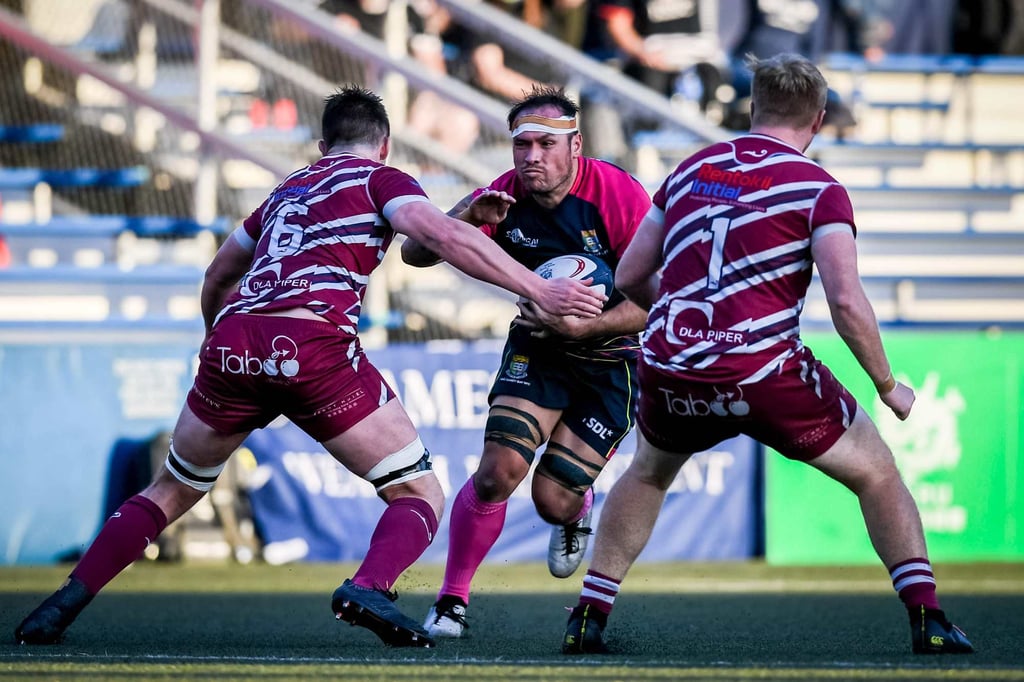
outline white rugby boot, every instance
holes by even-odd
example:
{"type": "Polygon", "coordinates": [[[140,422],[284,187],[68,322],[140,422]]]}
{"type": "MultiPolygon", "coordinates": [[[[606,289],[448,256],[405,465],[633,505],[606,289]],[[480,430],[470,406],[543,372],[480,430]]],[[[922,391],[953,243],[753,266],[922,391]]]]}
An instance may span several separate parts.
{"type": "Polygon", "coordinates": [[[431,607],[424,623],[424,628],[432,638],[461,638],[469,627],[465,618],[467,605],[458,597],[450,595],[444,595],[431,607]]]}
{"type": "MultiPolygon", "coordinates": [[[[593,511],[592,505],[585,515],[577,521],[566,525],[557,525],[552,528],[549,544],[547,562],[550,573],[554,576],[560,578],[566,578],[572,575],[578,568],[582,562],[592,533],[591,522],[593,511]]],[[[593,495],[592,491],[588,490],[588,494],[593,495]]]]}

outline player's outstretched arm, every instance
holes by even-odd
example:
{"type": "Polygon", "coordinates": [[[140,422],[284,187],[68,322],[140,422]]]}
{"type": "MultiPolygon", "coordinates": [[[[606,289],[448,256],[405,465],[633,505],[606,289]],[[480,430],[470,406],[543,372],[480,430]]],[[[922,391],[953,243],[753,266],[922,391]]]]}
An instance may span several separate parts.
{"type": "Polygon", "coordinates": [[[606,297],[593,292],[581,282],[565,278],[546,280],[513,259],[488,237],[471,225],[446,215],[427,201],[418,201],[401,205],[390,218],[393,228],[472,277],[486,281],[535,301],[541,308],[553,314],[593,317],[600,313],[606,297]]]}
{"type": "Polygon", "coordinates": [[[233,232],[223,243],[206,269],[200,296],[200,305],[207,334],[211,331],[215,318],[223,306],[228,295],[237,285],[242,276],[248,271],[252,261],[252,250],[241,244],[233,232]]]}
{"type": "Polygon", "coordinates": [[[401,245],[400,251],[403,262],[414,267],[429,267],[440,263],[442,260],[437,254],[430,250],[414,239],[410,238],[406,238],[401,245]]]}
{"type": "Polygon", "coordinates": [[[834,231],[812,240],[812,256],[817,266],[834,326],[859,363],[874,383],[883,402],[902,420],[909,416],[915,398],[913,389],[894,380],[881,339],[875,314],[863,288],[858,272],[856,248],[852,230],[834,231]]]}
{"type": "MultiPolygon", "coordinates": [[[[449,211],[448,215],[476,226],[487,224],[498,224],[505,219],[509,206],[515,203],[515,199],[507,193],[488,189],[476,196],[468,195],[449,211]]],[[[415,239],[407,238],[401,246],[401,254],[404,262],[415,267],[428,267],[441,262],[442,258],[415,239]]]]}

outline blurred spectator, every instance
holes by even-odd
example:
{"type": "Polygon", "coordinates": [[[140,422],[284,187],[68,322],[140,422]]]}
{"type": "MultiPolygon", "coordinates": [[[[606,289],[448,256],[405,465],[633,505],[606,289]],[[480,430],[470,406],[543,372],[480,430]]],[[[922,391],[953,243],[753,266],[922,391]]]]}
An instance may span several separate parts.
{"type": "MultiPolygon", "coordinates": [[[[413,98],[407,117],[408,128],[439,142],[455,154],[465,154],[479,135],[479,121],[473,112],[446,101],[432,91],[422,91],[413,98]]],[[[408,53],[431,71],[440,75],[448,73],[441,36],[452,27],[450,15],[433,0],[416,0],[405,5],[405,28],[408,38],[407,45],[408,53]]],[[[392,5],[388,0],[323,0],[319,7],[335,16],[339,26],[347,30],[361,30],[381,40],[387,40],[386,25],[392,5]]]]}
{"type": "Polygon", "coordinates": [[[586,27],[588,4],[587,0],[525,0],[522,15],[524,21],[576,49],[581,49],[583,45],[584,33],[586,27]]]}
{"type": "Polygon", "coordinates": [[[1009,23],[1000,52],[1005,55],[1024,55],[1024,0],[1011,0],[1011,14],[1009,23]]]}
{"type": "Polygon", "coordinates": [[[76,51],[90,52],[98,58],[107,61],[127,61],[138,57],[140,31],[144,25],[150,25],[155,29],[156,41],[155,49],[157,57],[162,61],[188,62],[195,59],[193,36],[181,22],[162,12],[156,11],[140,0],[103,0],[95,8],[95,13],[90,27],[86,33],[73,47],[76,51]]]}
{"type": "Polygon", "coordinates": [[[320,5],[320,9],[334,15],[336,23],[340,28],[350,31],[363,31],[380,39],[384,39],[385,25],[390,2],[386,0],[324,0],[320,5]]]}
{"type": "Polygon", "coordinates": [[[725,56],[716,32],[717,0],[600,0],[591,4],[588,34],[584,49],[593,55],[611,57],[620,62],[623,73],[666,96],[675,95],[677,80],[682,73],[700,63],[723,64],[725,56]]]}
{"type": "MultiPolygon", "coordinates": [[[[751,90],[751,75],[743,62],[749,53],[762,60],[781,53],[799,54],[816,62],[827,53],[836,51],[865,53],[866,20],[861,3],[854,0],[724,0],[742,15],[742,28],[731,51],[733,100],[724,104],[723,126],[742,131],[750,126],[749,105],[751,90]]],[[[856,124],[852,111],[836,92],[829,89],[825,125],[833,128],[837,138],[846,137],[856,124]]]]}
{"type": "MultiPolygon", "coordinates": [[[[262,9],[252,7],[241,0],[227,0],[221,4],[221,20],[224,25],[250,35],[256,40],[273,46],[295,62],[308,64],[313,62],[310,42],[306,33],[292,23],[278,18],[262,9]]],[[[253,129],[262,129],[271,127],[283,130],[293,130],[299,123],[299,111],[296,102],[299,96],[298,89],[288,79],[282,78],[270,70],[263,70],[260,75],[258,88],[249,103],[248,116],[253,129]]]]}
{"type": "MultiPolygon", "coordinates": [[[[452,152],[459,155],[467,153],[479,135],[480,122],[473,112],[443,99],[432,91],[423,91],[416,96],[410,106],[407,123],[410,128],[441,143],[452,152]]],[[[414,4],[419,22],[409,42],[410,54],[434,73],[445,76],[448,72],[444,43],[441,36],[452,26],[451,16],[433,0],[422,0],[414,4]]]]}
{"type": "Polygon", "coordinates": [[[873,0],[873,6],[887,24],[881,49],[890,54],[905,54],[938,55],[949,54],[952,50],[954,10],[956,0],[873,0]]]}
{"type": "MultiPolygon", "coordinates": [[[[506,49],[489,37],[462,27],[453,25],[442,37],[456,52],[456,62],[452,66],[453,74],[472,84],[487,93],[509,103],[519,100],[532,90],[535,85],[548,85],[557,83],[555,71],[542,61],[531,60],[506,49]]],[[[523,21],[529,18],[537,28],[543,20],[532,0],[485,0],[489,4],[501,9],[516,19],[523,21]]]]}
{"type": "Polygon", "coordinates": [[[958,0],[954,17],[953,51],[958,54],[981,55],[993,55],[1003,53],[1007,38],[1014,26],[1014,14],[1021,8],[1014,8],[1014,3],[1009,0],[958,0]]]}
{"type": "MultiPolygon", "coordinates": [[[[596,0],[588,4],[588,19],[582,49],[590,56],[622,70],[623,74],[667,97],[678,96],[698,103],[702,109],[721,83],[726,60],[717,32],[718,0],[596,0]]],[[[623,120],[615,104],[605,100],[600,92],[582,92],[586,154],[622,164],[630,146],[627,141],[636,131],[655,128],[656,122],[638,117],[623,120]]]]}
{"type": "MultiPolygon", "coordinates": [[[[318,6],[321,10],[335,17],[335,26],[343,32],[350,33],[363,32],[379,40],[386,41],[386,28],[390,3],[386,0],[322,0],[318,6]]],[[[381,87],[378,70],[372,64],[365,64],[358,60],[353,60],[354,69],[350,67],[351,75],[346,74],[346,80],[355,80],[368,87],[375,88],[381,87]]],[[[336,60],[345,58],[344,52],[329,47],[320,60],[325,68],[319,69],[330,80],[337,81],[338,75],[330,73],[329,64],[336,60]]]]}
{"type": "Polygon", "coordinates": [[[499,6],[525,23],[554,37],[578,49],[581,48],[586,19],[587,0],[488,0],[491,4],[499,6]]]}

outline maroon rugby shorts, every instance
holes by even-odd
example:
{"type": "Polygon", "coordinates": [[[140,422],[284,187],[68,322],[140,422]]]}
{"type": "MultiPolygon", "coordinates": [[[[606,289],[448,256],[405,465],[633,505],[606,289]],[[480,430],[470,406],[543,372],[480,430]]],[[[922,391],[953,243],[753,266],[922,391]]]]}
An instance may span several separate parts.
{"type": "Polygon", "coordinates": [[[221,433],[241,433],[263,427],[282,414],[318,441],[325,441],[347,430],[395,396],[378,371],[364,355],[356,339],[341,332],[328,322],[283,317],[236,314],[222,319],[201,349],[198,373],[187,398],[188,405],[199,419],[221,433]]]}
{"type": "Polygon", "coordinates": [[[722,441],[740,434],[746,434],[793,460],[808,461],[826,452],[848,429],[858,408],[855,399],[824,365],[814,358],[809,349],[804,348],[797,355],[786,360],[780,370],[755,383],[740,385],[692,380],[681,374],[672,374],[652,367],[642,360],[639,365],[640,396],[638,406],[637,425],[647,440],[657,447],[671,452],[692,453],[710,449],[722,441]]]}

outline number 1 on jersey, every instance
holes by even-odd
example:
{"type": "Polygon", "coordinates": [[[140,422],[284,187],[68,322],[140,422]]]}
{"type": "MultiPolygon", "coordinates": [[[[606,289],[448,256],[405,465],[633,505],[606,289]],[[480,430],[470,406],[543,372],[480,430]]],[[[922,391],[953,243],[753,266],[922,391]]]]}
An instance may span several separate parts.
{"type": "Polygon", "coordinates": [[[712,244],[708,267],[708,288],[719,289],[723,265],[723,254],[726,237],[728,233],[731,221],[727,218],[716,218],[711,221],[710,229],[712,236],[712,244]]]}

